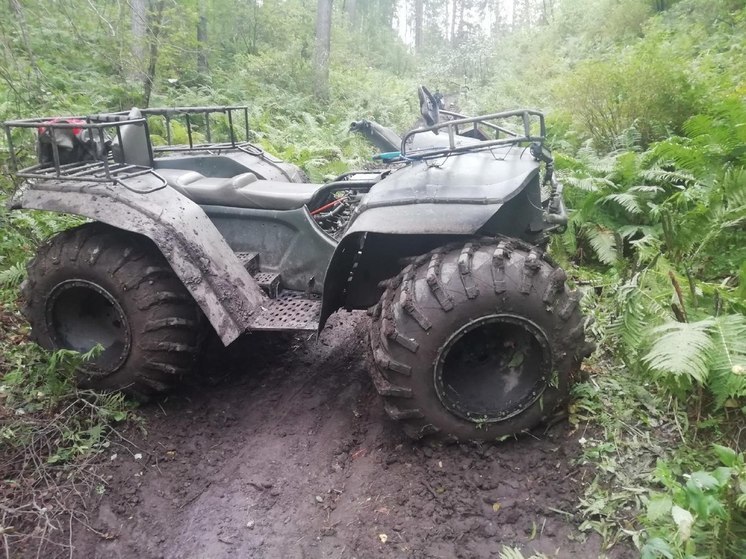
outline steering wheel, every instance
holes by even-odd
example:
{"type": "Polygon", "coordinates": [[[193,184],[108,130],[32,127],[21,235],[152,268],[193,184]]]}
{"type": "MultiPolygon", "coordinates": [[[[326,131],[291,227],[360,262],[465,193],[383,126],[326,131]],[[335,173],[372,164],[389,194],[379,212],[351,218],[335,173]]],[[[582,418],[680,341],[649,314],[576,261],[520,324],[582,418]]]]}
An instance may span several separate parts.
{"type": "Polygon", "coordinates": [[[418,89],[418,95],[420,103],[421,114],[428,126],[433,126],[439,122],[439,106],[437,100],[425,86],[420,86],[418,89]]]}

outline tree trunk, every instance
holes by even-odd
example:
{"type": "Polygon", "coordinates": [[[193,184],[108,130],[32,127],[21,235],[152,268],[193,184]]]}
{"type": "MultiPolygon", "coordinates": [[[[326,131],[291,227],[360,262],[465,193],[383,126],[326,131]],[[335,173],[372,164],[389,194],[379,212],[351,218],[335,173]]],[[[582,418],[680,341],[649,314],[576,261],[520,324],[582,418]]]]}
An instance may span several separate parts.
{"type": "Polygon", "coordinates": [[[542,3],[543,10],[542,11],[542,16],[544,23],[548,23],[552,19],[553,15],[553,0],[543,0],[542,3]]]}
{"type": "Polygon", "coordinates": [[[208,32],[208,22],[204,0],[198,0],[197,43],[197,69],[198,73],[205,75],[209,72],[208,62],[207,46],[208,32]]]}
{"type": "Polygon", "coordinates": [[[492,37],[497,37],[502,30],[502,4],[501,0],[491,0],[491,3],[490,3],[492,15],[490,33],[492,37]]]}
{"type": "Polygon", "coordinates": [[[21,32],[21,37],[31,65],[37,73],[39,73],[39,69],[36,63],[33,51],[30,45],[27,29],[27,24],[21,3],[17,0],[9,0],[9,7],[16,19],[21,32]]]}
{"type": "Polygon", "coordinates": [[[347,15],[348,19],[351,24],[355,25],[357,20],[357,0],[345,0],[344,8],[347,15]]]}
{"type": "Polygon", "coordinates": [[[147,28],[148,8],[149,0],[130,0],[131,12],[131,30],[132,34],[131,47],[131,53],[132,57],[131,62],[127,69],[127,74],[130,81],[142,83],[145,77],[146,57],[147,28]]]}
{"type": "Polygon", "coordinates": [[[519,4],[519,0],[513,0],[512,4],[511,17],[511,31],[515,31],[517,29],[518,17],[519,4]]]}
{"type": "Polygon", "coordinates": [[[159,0],[148,18],[148,24],[150,28],[149,39],[149,46],[148,65],[143,84],[143,100],[144,106],[148,108],[156,74],[158,55],[159,41],[163,12],[165,5],[165,0],[159,0]]]}
{"type": "Polygon", "coordinates": [[[456,43],[460,43],[462,38],[464,34],[464,16],[465,2],[466,1],[462,0],[460,4],[459,20],[457,28],[456,43]]]}
{"type": "Polygon", "coordinates": [[[415,0],[415,27],[414,31],[415,39],[415,52],[419,54],[421,52],[423,44],[423,0],[415,0]]]}
{"type": "Polygon", "coordinates": [[[451,21],[450,22],[450,34],[449,38],[452,45],[455,41],[456,23],[456,17],[458,0],[452,0],[451,10],[450,17],[451,21]]]}
{"type": "Polygon", "coordinates": [[[321,100],[326,100],[329,96],[329,65],[331,33],[332,11],[332,6],[333,0],[318,0],[316,26],[316,38],[313,64],[314,78],[314,93],[317,98],[321,100]]]}
{"type": "Polygon", "coordinates": [[[250,49],[251,54],[257,54],[258,26],[259,19],[258,18],[258,0],[253,0],[253,23],[252,32],[251,51],[250,49]]]}

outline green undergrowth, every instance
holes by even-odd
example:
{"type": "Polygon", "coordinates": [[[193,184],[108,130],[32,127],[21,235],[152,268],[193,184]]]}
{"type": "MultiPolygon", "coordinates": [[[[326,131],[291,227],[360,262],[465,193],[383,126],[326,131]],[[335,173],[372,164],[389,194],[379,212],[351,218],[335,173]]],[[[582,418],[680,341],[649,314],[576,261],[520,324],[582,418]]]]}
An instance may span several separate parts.
{"type": "Polygon", "coordinates": [[[729,423],[722,418],[709,415],[696,416],[675,398],[651,382],[647,383],[621,366],[615,367],[603,359],[592,364],[590,379],[575,386],[570,420],[582,434],[580,440],[583,450],[580,463],[594,467],[595,477],[585,489],[578,508],[583,520],[580,530],[598,532],[608,548],[625,539],[631,539],[644,558],[743,558],[746,529],[746,469],[743,464],[744,454],[731,447],[738,447],[729,423]]]}
{"type": "Polygon", "coordinates": [[[624,148],[601,154],[587,146],[557,157],[572,212],[567,232],[552,241],[552,252],[570,271],[576,284],[586,291],[582,304],[591,320],[588,329],[599,345],[595,356],[585,364],[588,379],[576,385],[571,420],[582,431],[583,461],[597,472],[578,507],[584,519],[581,529],[599,532],[608,547],[623,539],[631,539],[645,559],[733,558],[746,556],[746,471],[744,464],[746,421],[746,182],[746,104],[737,96],[723,96],[703,113],[691,116],[682,124],[682,133],[642,148],[636,138],[624,148]]]}
{"type": "Polygon", "coordinates": [[[75,370],[93,354],[82,355],[72,351],[62,350],[51,353],[28,341],[28,326],[18,310],[18,288],[25,277],[25,263],[38,244],[53,233],[79,223],[78,218],[41,212],[8,212],[5,207],[9,185],[5,184],[4,193],[0,194],[0,497],[4,505],[1,524],[4,549],[29,548],[45,554],[59,544],[59,536],[65,533],[72,520],[81,520],[82,509],[73,501],[91,489],[105,490],[105,482],[93,474],[89,463],[114,442],[117,425],[134,418],[132,405],[118,394],[100,394],[75,387],[75,370]]]}
{"type": "Polygon", "coordinates": [[[608,547],[630,538],[645,558],[743,558],[746,529],[746,470],[743,465],[746,419],[746,320],[743,314],[743,300],[736,286],[692,280],[692,289],[681,289],[672,265],[660,257],[637,272],[620,269],[614,272],[575,268],[574,279],[586,291],[583,304],[592,321],[588,330],[599,342],[599,351],[584,365],[586,380],[575,385],[570,420],[581,431],[582,463],[593,468],[595,475],[579,504],[583,530],[598,532],[608,547]]]}
{"type": "Polygon", "coordinates": [[[0,306],[0,495],[4,504],[2,519],[2,539],[6,549],[33,549],[42,555],[61,545],[60,541],[74,521],[86,522],[81,500],[93,491],[105,491],[106,480],[96,475],[92,463],[100,453],[119,441],[117,426],[135,418],[133,405],[118,394],[102,394],[75,388],[75,370],[93,355],[96,349],[84,355],[66,349],[50,353],[27,341],[28,327],[21,318],[14,303],[2,302],[0,306]]]}

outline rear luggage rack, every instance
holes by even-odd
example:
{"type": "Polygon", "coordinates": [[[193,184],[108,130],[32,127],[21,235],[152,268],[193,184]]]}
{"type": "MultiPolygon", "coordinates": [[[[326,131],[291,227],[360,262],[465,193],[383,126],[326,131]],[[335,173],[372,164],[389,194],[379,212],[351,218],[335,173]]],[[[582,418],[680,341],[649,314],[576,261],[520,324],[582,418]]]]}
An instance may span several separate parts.
{"type": "MultiPolygon", "coordinates": [[[[254,155],[263,155],[263,150],[249,143],[250,135],[248,105],[234,106],[176,107],[149,108],[139,110],[146,117],[161,117],[161,125],[165,132],[166,145],[154,146],[155,153],[186,151],[217,151],[229,149],[236,149],[254,155]],[[224,137],[218,142],[213,141],[213,137],[217,123],[210,117],[217,114],[225,115],[227,122],[227,130],[220,131],[224,137]],[[186,129],[187,143],[174,143],[173,121],[183,125],[186,129]],[[243,131],[239,140],[235,124],[240,119],[243,131]],[[200,129],[205,141],[194,141],[200,138],[194,138],[200,129]]],[[[115,113],[126,116],[127,112],[115,113]]]]}
{"type": "Polygon", "coordinates": [[[126,126],[143,127],[143,137],[149,137],[147,118],[131,118],[121,115],[94,115],[83,117],[69,117],[35,118],[3,122],[9,151],[11,172],[14,177],[42,181],[72,181],[86,183],[101,183],[118,184],[138,192],[150,192],[165,187],[167,183],[153,171],[153,152],[149,140],[140,144],[139,162],[127,162],[130,158],[122,138],[122,129],[126,126]],[[39,151],[36,164],[21,168],[13,134],[16,129],[36,130],[38,135],[48,134],[51,160],[44,162],[39,151]],[[57,139],[67,134],[74,136],[73,143],[77,141],[82,159],[64,163],[57,139]],[[112,154],[112,138],[116,138],[120,161],[116,161],[112,154]],[[142,181],[148,174],[157,180],[142,181]],[[136,187],[141,181],[146,183],[145,189],[136,187]]]}
{"type": "Polygon", "coordinates": [[[266,154],[262,149],[249,143],[250,136],[248,106],[212,106],[206,107],[141,108],[135,117],[129,111],[83,116],[36,118],[3,122],[8,146],[12,175],[17,178],[47,181],[75,181],[83,183],[100,183],[119,184],[134,191],[146,193],[165,187],[168,183],[153,170],[155,155],[166,152],[201,151],[217,152],[235,150],[264,158],[266,154]],[[37,130],[37,146],[41,135],[46,133],[48,154],[46,162],[37,152],[37,164],[29,166],[18,159],[18,129],[37,130]],[[82,159],[69,162],[62,157],[58,139],[74,136],[73,143],[78,142],[82,159]],[[134,144],[123,140],[123,129],[129,126],[142,127],[141,138],[134,144]],[[153,146],[150,135],[154,128],[164,133],[167,145],[153,146]],[[177,135],[175,122],[184,128],[187,144],[174,144],[177,135]],[[235,126],[238,121],[243,129],[240,138],[235,126]],[[225,116],[225,122],[219,122],[215,117],[218,113],[225,116]],[[150,122],[153,117],[162,119],[159,124],[150,122]],[[113,150],[117,150],[117,157],[113,158],[113,150]],[[220,141],[212,141],[216,135],[220,141]]]}
{"type": "Polygon", "coordinates": [[[105,160],[86,162],[79,162],[51,167],[45,167],[37,165],[15,172],[16,176],[24,178],[58,180],[71,180],[83,182],[112,183],[120,183],[126,186],[123,181],[147,174],[157,176],[166,186],[166,181],[154,172],[152,168],[124,163],[117,163],[110,157],[105,160]]]}

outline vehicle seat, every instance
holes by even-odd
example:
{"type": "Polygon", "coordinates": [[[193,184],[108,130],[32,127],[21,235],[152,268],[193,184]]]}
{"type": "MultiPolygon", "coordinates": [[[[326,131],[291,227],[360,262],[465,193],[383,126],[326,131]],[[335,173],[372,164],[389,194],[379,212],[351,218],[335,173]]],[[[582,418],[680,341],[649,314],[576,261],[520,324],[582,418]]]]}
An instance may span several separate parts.
{"type": "MultiPolygon", "coordinates": [[[[120,132],[121,140],[121,146],[119,143],[119,138],[115,138],[112,144],[112,154],[115,161],[119,163],[148,167],[152,167],[153,163],[149,149],[150,140],[147,135],[144,123],[130,124],[121,126],[120,132]]],[[[138,119],[143,118],[141,111],[135,107],[130,110],[127,116],[131,119],[138,119]]]]}
{"type": "Polygon", "coordinates": [[[264,180],[258,180],[255,174],[250,172],[244,173],[231,178],[206,177],[199,172],[174,169],[160,169],[156,172],[172,187],[198,204],[248,208],[282,210],[296,209],[308,204],[316,193],[324,185],[264,180]]]}

